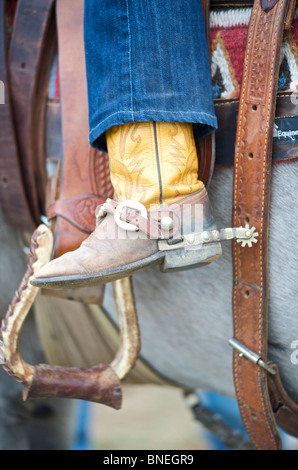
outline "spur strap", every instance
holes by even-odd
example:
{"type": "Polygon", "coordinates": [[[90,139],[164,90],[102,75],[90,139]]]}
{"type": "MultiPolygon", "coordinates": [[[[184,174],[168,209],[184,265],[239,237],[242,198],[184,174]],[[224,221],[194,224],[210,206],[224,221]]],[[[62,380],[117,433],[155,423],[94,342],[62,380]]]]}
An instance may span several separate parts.
{"type": "MultiPolygon", "coordinates": [[[[279,400],[285,401],[287,396],[285,392],[276,392],[281,385],[275,366],[267,364],[268,334],[268,237],[269,203],[274,114],[275,110],[280,53],[284,29],[290,27],[296,2],[292,0],[279,0],[275,3],[266,2],[266,12],[261,1],[255,0],[252,12],[248,33],[238,117],[235,152],[234,173],[233,226],[249,224],[255,226],[259,236],[259,241],[251,247],[240,247],[238,243],[233,243],[233,262],[234,272],[233,305],[234,337],[231,343],[234,348],[233,362],[235,389],[243,422],[251,440],[258,449],[279,450],[282,446],[272,405],[278,409],[282,404],[279,400]]],[[[297,408],[292,402],[289,406],[285,405],[284,409],[291,410],[287,423],[291,422],[292,431],[297,430],[297,408]]]]}

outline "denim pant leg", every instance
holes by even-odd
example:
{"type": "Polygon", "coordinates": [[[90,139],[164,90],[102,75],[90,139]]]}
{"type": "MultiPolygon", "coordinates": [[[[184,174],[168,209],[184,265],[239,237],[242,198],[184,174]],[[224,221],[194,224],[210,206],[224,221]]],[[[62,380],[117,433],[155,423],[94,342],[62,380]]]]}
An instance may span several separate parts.
{"type": "Polygon", "coordinates": [[[90,129],[89,140],[91,145],[101,150],[106,150],[105,131],[112,126],[129,122],[143,121],[192,122],[196,140],[204,137],[216,128],[217,124],[212,97],[209,58],[201,0],[85,0],[84,27],[90,129]]]}

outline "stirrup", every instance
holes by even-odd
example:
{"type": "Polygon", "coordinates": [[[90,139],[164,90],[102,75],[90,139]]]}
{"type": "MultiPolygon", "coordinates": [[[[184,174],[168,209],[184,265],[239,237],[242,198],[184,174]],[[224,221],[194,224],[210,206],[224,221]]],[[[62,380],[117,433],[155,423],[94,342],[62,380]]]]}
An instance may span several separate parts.
{"type": "Polygon", "coordinates": [[[30,281],[38,269],[50,261],[53,245],[53,235],[49,228],[41,224],[35,231],[32,237],[28,267],[20,286],[2,322],[0,332],[0,355],[5,371],[23,385],[23,399],[56,397],[75,398],[101,403],[116,409],[121,409],[122,395],[120,383],[134,366],[140,350],[140,336],[130,277],[115,281],[113,285],[118,316],[121,340],[121,345],[113,361],[109,365],[99,364],[91,368],[83,368],[56,366],[44,364],[33,366],[23,360],[18,350],[18,339],[24,322],[40,288],[31,285],[30,281]]]}

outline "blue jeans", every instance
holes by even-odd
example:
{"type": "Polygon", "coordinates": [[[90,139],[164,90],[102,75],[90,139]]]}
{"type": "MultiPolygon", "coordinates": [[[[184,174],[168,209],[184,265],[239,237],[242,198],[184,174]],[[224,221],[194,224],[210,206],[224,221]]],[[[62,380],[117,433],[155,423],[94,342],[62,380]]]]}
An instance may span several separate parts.
{"type": "Polygon", "coordinates": [[[201,0],[85,0],[85,46],[90,128],[89,139],[91,146],[106,151],[105,132],[110,126],[138,121],[192,122],[196,141],[207,135],[216,128],[217,124],[212,97],[209,58],[201,0]]]}

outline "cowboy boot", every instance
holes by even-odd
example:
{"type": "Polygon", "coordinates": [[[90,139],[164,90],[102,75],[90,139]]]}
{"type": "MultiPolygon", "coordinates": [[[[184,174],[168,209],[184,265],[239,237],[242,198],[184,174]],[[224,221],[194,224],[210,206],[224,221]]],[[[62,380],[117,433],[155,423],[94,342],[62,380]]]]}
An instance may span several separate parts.
{"type": "Polygon", "coordinates": [[[88,286],[105,283],[131,275],[155,264],[164,272],[177,271],[203,266],[218,258],[221,254],[221,244],[216,240],[212,243],[206,243],[206,231],[216,234],[216,227],[207,193],[203,183],[198,180],[198,161],[194,139],[192,125],[188,123],[142,122],[115,126],[108,130],[106,135],[110,164],[111,179],[115,192],[115,200],[109,199],[96,210],[97,225],[95,230],[81,245],[78,249],[52,261],[38,272],[31,284],[42,287],[65,287],[88,286]]]}

